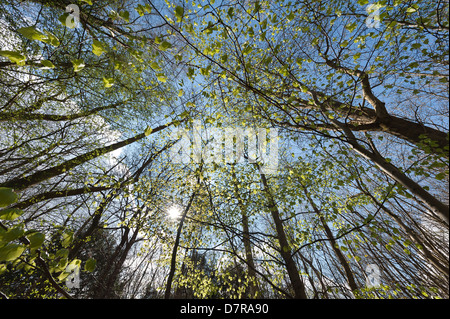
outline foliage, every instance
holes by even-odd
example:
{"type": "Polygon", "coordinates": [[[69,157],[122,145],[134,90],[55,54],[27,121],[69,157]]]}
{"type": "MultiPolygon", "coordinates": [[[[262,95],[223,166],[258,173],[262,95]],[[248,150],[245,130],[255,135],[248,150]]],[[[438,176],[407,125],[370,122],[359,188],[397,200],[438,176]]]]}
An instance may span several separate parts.
{"type": "MultiPolygon", "coordinates": [[[[449,171],[448,96],[448,3],[427,0],[339,1],[165,1],[73,1],[71,13],[62,1],[29,1],[5,0],[0,5],[0,297],[15,298],[448,298],[448,187],[449,171]],[[234,151],[241,161],[221,158],[213,162],[208,151],[238,143],[238,132],[264,132],[276,128],[279,140],[277,171],[266,173],[262,157],[252,158],[251,135],[234,151]],[[379,269],[377,286],[371,286],[369,268],[375,265],[379,269]],[[79,272],[78,288],[70,280],[79,272]],[[179,216],[167,214],[179,209],[179,216]]],[[[258,155],[275,146],[258,135],[258,155]]]]}

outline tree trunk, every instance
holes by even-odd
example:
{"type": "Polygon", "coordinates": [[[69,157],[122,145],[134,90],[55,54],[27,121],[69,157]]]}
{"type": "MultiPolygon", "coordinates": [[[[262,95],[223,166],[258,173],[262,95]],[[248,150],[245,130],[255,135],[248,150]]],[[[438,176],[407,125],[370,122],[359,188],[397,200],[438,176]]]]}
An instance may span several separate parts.
{"type": "MultiPolygon", "coordinates": [[[[177,231],[176,237],[172,253],[170,269],[167,281],[166,286],[164,297],[165,299],[169,299],[171,295],[172,284],[176,269],[176,262],[177,252],[179,245],[182,230],[185,219],[190,208],[197,193],[197,189],[194,190],[184,211],[181,217],[177,231]]],[[[200,174],[197,178],[197,187],[200,183],[200,174]]],[[[200,166],[199,175],[201,172],[201,168],[200,166]]]]}
{"type": "MultiPolygon", "coordinates": [[[[0,187],[6,187],[14,189],[16,191],[20,191],[46,180],[59,175],[95,158],[133,143],[142,139],[149,135],[147,131],[125,140],[108,146],[95,149],[84,154],[80,155],[61,164],[45,170],[37,172],[29,176],[18,178],[0,184],[0,187]]],[[[162,125],[152,130],[150,134],[160,131],[173,124],[173,122],[168,124],[162,125]]]]}
{"type": "Polygon", "coordinates": [[[235,193],[242,216],[243,238],[243,243],[245,251],[246,261],[248,268],[248,274],[250,281],[249,286],[250,294],[250,298],[255,298],[258,294],[259,289],[258,286],[256,274],[253,254],[249,231],[248,217],[247,210],[240,196],[238,187],[237,183],[237,179],[235,171],[233,166],[232,171],[233,184],[235,193]]]}
{"type": "Polygon", "coordinates": [[[280,253],[285,263],[289,278],[293,287],[294,291],[294,299],[307,299],[305,287],[303,282],[300,277],[299,272],[296,265],[292,255],[292,251],[289,245],[286,234],[284,230],[283,224],[276,204],[272,195],[266,179],[265,174],[262,173],[258,164],[255,164],[260,172],[260,176],[262,181],[268,202],[271,213],[275,226],[280,247],[280,253]]]}
{"type": "Polygon", "coordinates": [[[441,202],[404,173],[398,168],[389,162],[383,157],[374,148],[372,152],[360,145],[356,138],[350,130],[346,128],[338,121],[334,120],[334,123],[344,129],[344,131],[348,139],[348,142],[356,152],[365,158],[371,161],[381,170],[398,183],[409,190],[429,208],[431,212],[435,214],[439,218],[446,224],[449,225],[449,207],[441,202]]]}

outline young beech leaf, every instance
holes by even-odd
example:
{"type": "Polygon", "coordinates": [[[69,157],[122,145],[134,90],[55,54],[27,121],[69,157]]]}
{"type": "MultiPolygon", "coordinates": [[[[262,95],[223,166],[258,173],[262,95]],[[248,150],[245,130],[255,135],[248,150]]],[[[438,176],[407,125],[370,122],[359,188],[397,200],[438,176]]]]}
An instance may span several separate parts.
{"type": "Polygon", "coordinates": [[[1,50],[3,51],[0,51],[0,56],[6,57],[7,58],[12,62],[22,66],[25,65],[25,60],[26,60],[25,56],[17,52],[5,50],[1,50]]]}
{"type": "Polygon", "coordinates": [[[166,50],[171,48],[172,46],[172,44],[166,41],[164,41],[159,45],[159,49],[163,51],[167,51],[166,50]]]}
{"type": "Polygon", "coordinates": [[[82,70],[85,66],[84,61],[83,59],[76,59],[71,61],[73,65],[74,69],[74,72],[78,72],[82,70]]]}
{"type": "Polygon", "coordinates": [[[167,81],[167,77],[163,74],[157,74],[157,80],[164,83],[167,81]]]}
{"type": "Polygon", "coordinates": [[[28,39],[33,40],[37,40],[42,41],[46,39],[47,37],[46,35],[35,28],[36,27],[31,26],[29,27],[25,27],[18,29],[18,32],[28,39]]]}
{"type": "Polygon", "coordinates": [[[13,220],[19,217],[24,213],[22,210],[15,208],[8,208],[10,209],[5,209],[0,211],[0,219],[5,220],[13,220]]]}
{"type": "Polygon", "coordinates": [[[51,61],[47,60],[43,60],[42,62],[41,60],[41,64],[44,66],[39,69],[46,70],[55,68],[55,66],[51,61]]]}
{"type": "Polygon", "coordinates": [[[59,40],[56,36],[49,32],[44,30],[45,34],[46,34],[46,38],[42,40],[41,41],[45,43],[49,44],[56,47],[60,45],[60,41],[59,40]]]}
{"type": "Polygon", "coordinates": [[[0,233],[0,243],[4,243],[8,243],[19,238],[23,236],[24,232],[23,228],[21,227],[16,227],[14,228],[9,229],[6,231],[2,230],[0,233]]]}
{"type": "Polygon", "coordinates": [[[129,23],[130,21],[130,13],[127,11],[122,11],[119,13],[119,17],[123,19],[124,20],[129,23]]]}
{"type": "Polygon", "coordinates": [[[88,272],[93,272],[95,270],[96,266],[96,260],[92,258],[91,258],[86,261],[84,269],[88,272]]]}
{"type": "Polygon", "coordinates": [[[105,89],[106,88],[108,88],[113,86],[115,82],[114,78],[107,78],[103,77],[103,81],[105,89]]]}
{"type": "Polygon", "coordinates": [[[20,257],[20,256],[23,252],[25,249],[25,247],[21,245],[17,244],[10,244],[0,248],[0,261],[11,261],[15,260],[20,257]]]}
{"type": "Polygon", "coordinates": [[[29,239],[30,243],[29,248],[32,249],[39,248],[43,243],[45,239],[45,235],[39,232],[36,232],[26,237],[29,239]]]}
{"type": "Polygon", "coordinates": [[[69,247],[73,240],[73,232],[66,232],[62,234],[62,243],[61,243],[64,248],[65,248],[69,247]]]}
{"type": "Polygon", "coordinates": [[[152,129],[150,126],[145,130],[145,135],[147,136],[151,134],[153,130],[152,129]]]}
{"type": "Polygon", "coordinates": [[[175,17],[177,18],[177,22],[181,22],[184,15],[184,8],[180,6],[177,6],[175,9],[175,17]]]}
{"type": "Polygon", "coordinates": [[[97,40],[93,40],[92,47],[93,48],[92,51],[95,55],[99,56],[106,52],[105,46],[103,42],[97,40]]]}
{"type": "Polygon", "coordinates": [[[76,20],[77,22],[77,18],[72,14],[68,12],[66,12],[57,19],[66,27],[71,28],[71,29],[76,27],[77,25],[76,20]]]}
{"type": "Polygon", "coordinates": [[[16,193],[15,194],[11,188],[1,187],[0,188],[0,207],[4,207],[14,203],[17,201],[18,197],[16,193]]]}

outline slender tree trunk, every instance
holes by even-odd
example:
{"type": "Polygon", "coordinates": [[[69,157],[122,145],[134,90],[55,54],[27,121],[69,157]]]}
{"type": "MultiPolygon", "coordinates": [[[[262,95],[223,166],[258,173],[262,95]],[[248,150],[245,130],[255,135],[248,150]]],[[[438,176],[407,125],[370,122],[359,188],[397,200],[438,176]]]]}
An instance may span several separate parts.
{"type": "MultiPolygon", "coordinates": [[[[59,175],[95,158],[133,143],[142,139],[149,135],[147,131],[125,140],[105,147],[101,147],[78,156],[61,164],[42,171],[39,171],[29,176],[17,178],[0,184],[0,187],[8,187],[13,189],[16,191],[20,191],[46,180],[59,175]]],[[[173,124],[173,122],[158,127],[150,131],[150,134],[160,131],[173,124]]]]}
{"type": "Polygon", "coordinates": [[[349,143],[356,152],[365,158],[371,161],[381,170],[401,185],[409,190],[429,208],[431,212],[435,214],[439,218],[446,224],[449,225],[449,207],[441,202],[404,173],[398,168],[389,162],[379,154],[372,144],[373,152],[369,151],[360,144],[358,142],[353,133],[339,122],[334,119],[335,124],[343,129],[348,139],[349,143]]]}
{"type": "Polygon", "coordinates": [[[285,263],[289,278],[293,287],[294,291],[294,299],[307,299],[305,287],[303,282],[300,277],[299,272],[296,265],[292,255],[292,251],[289,245],[286,234],[284,230],[283,224],[276,204],[269,187],[266,179],[265,174],[262,173],[258,164],[255,164],[260,172],[260,176],[262,181],[268,202],[271,213],[275,226],[280,247],[280,253],[285,263]]]}
{"type": "Polygon", "coordinates": [[[249,286],[250,294],[250,298],[254,298],[257,297],[259,289],[258,286],[255,268],[254,257],[253,258],[252,246],[250,238],[249,229],[249,224],[247,210],[240,196],[238,187],[237,183],[237,179],[235,171],[233,166],[232,173],[233,183],[235,194],[242,216],[243,238],[243,243],[245,251],[246,261],[248,268],[248,274],[250,281],[249,286]]]}
{"type": "Polygon", "coordinates": [[[176,268],[176,263],[177,251],[179,246],[181,234],[184,222],[192,204],[195,197],[197,193],[197,188],[200,184],[200,179],[201,167],[200,165],[199,175],[197,178],[197,184],[192,194],[186,207],[185,208],[181,217],[177,231],[176,237],[172,252],[171,262],[169,274],[167,279],[165,292],[164,297],[166,299],[170,299],[173,279],[175,274],[176,268]]]}

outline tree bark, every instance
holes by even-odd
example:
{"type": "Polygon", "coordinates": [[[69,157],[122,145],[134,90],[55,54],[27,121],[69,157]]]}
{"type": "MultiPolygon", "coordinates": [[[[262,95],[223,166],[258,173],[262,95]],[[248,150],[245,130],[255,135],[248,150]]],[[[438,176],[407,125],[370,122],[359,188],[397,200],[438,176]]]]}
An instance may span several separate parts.
{"type": "MultiPolygon", "coordinates": [[[[149,135],[148,133],[144,132],[128,139],[108,146],[95,149],[84,154],[80,155],[61,164],[42,171],[40,171],[28,176],[14,179],[0,184],[0,187],[6,187],[14,189],[16,191],[20,191],[46,180],[59,175],[62,173],[72,169],[88,161],[133,143],[142,139],[149,135]]],[[[173,124],[173,122],[159,126],[152,130],[150,134],[160,131],[173,124]]]]}
{"type": "Polygon", "coordinates": [[[267,199],[269,208],[274,222],[280,247],[280,253],[285,263],[289,278],[293,287],[294,291],[294,299],[307,299],[305,287],[303,282],[300,277],[299,272],[296,265],[292,255],[292,251],[289,245],[286,234],[284,230],[283,224],[279,213],[278,208],[271,192],[264,173],[262,173],[258,164],[255,164],[260,172],[260,176],[263,184],[267,199]]]}
{"type": "Polygon", "coordinates": [[[398,183],[410,191],[428,207],[430,211],[443,221],[447,226],[449,223],[449,207],[440,201],[420,186],[420,185],[410,178],[398,168],[389,162],[383,157],[375,149],[371,152],[358,143],[357,139],[352,132],[338,121],[334,120],[335,125],[340,126],[346,135],[349,143],[356,152],[365,158],[371,161],[381,170],[398,183]]]}
{"type": "Polygon", "coordinates": [[[193,192],[186,207],[185,208],[181,217],[177,231],[176,237],[172,252],[170,269],[167,281],[166,286],[164,297],[166,299],[170,299],[173,279],[175,274],[176,268],[176,263],[177,251],[179,246],[183,225],[194,199],[197,193],[197,188],[200,184],[200,176],[202,163],[199,170],[199,174],[197,178],[197,183],[196,187],[193,192]]]}
{"type": "Polygon", "coordinates": [[[235,193],[242,216],[243,238],[243,243],[245,251],[246,261],[248,268],[248,274],[250,281],[249,285],[250,295],[251,298],[255,298],[258,294],[259,289],[258,286],[255,268],[254,257],[253,258],[252,246],[250,238],[248,218],[247,210],[240,196],[238,187],[237,183],[237,179],[235,171],[233,166],[232,171],[233,184],[235,193]]]}

